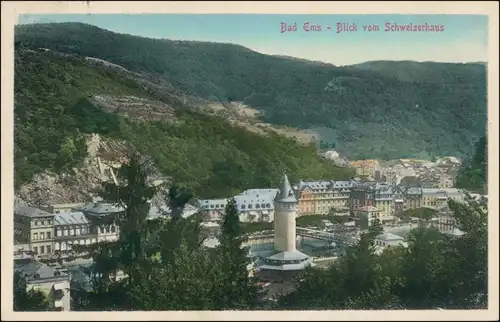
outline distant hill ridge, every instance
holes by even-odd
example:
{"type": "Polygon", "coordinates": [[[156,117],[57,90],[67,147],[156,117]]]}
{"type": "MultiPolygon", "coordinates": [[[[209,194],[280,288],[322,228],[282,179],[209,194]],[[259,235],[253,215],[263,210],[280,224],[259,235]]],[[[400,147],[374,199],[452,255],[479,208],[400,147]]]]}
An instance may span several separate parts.
{"type": "Polygon", "coordinates": [[[335,134],[322,140],[334,142],[337,150],[352,159],[370,158],[393,159],[405,154],[426,158],[437,155],[454,155],[459,157],[471,154],[478,139],[484,135],[486,126],[486,70],[484,64],[424,63],[410,62],[369,62],[352,66],[341,67],[261,54],[238,45],[202,42],[153,39],[116,33],[82,23],[42,24],[16,26],[16,46],[27,48],[43,48],[102,59],[132,71],[162,79],[184,93],[219,102],[238,101],[260,110],[265,122],[303,128],[320,127],[329,129],[335,134]]]}

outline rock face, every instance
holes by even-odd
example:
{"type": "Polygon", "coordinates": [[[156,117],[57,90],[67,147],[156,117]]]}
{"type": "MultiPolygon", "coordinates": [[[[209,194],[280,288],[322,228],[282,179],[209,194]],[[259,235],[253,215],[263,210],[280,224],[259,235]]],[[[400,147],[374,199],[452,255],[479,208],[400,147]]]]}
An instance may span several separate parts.
{"type": "Polygon", "coordinates": [[[36,206],[47,204],[72,203],[90,201],[95,193],[96,189],[100,188],[103,181],[113,180],[114,174],[124,160],[126,148],[125,142],[120,142],[101,137],[97,134],[88,135],[87,142],[87,150],[88,154],[80,168],[73,168],[73,173],[58,174],[46,171],[46,172],[36,175],[30,183],[23,186],[18,193],[18,197],[30,204],[36,206]]]}

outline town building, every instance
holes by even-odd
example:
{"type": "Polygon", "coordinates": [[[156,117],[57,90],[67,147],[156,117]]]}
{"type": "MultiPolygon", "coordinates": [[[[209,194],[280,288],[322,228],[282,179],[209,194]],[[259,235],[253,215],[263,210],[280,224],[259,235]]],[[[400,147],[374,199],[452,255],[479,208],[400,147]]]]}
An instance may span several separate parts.
{"type": "Polygon", "coordinates": [[[420,187],[420,181],[419,177],[415,176],[404,176],[400,181],[399,185],[401,186],[410,187],[420,187]]]}
{"type": "Polygon", "coordinates": [[[209,221],[220,221],[223,217],[225,212],[225,208],[227,204],[227,202],[231,199],[227,198],[221,199],[200,199],[196,201],[196,207],[198,207],[203,214],[205,219],[209,221]]]}
{"type": "Polygon", "coordinates": [[[69,252],[74,244],[79,245],[88,245],[96,243],[98,239],[96,226],[92,226],[86,216],[81,212],[68,212],[64,213],[59,213],[54,216],[54,248],[55,252],[62,254],[69,252]]]}
{"type": "Polygon", "coordinates": [[[393,186],[387,184],[383,184],[377,183],[374,188],[375,195],[374,196],[374,206],[379,209],[383,217],[389,217],[389,215],[393,213],[393,190],[394,190],[393,186]]]}
{"type": "Polygon", "coordinates": [[[25,244],[29,245],[29,250],[36,254],[37,258],[49,258],[53,253],[53,234],[54,236],[53,225],[54,215],[42,210],[32,207],[15,203],[14,208],[14,244],[25,244]]]}
{"type": "Polygon", "coordinates": [[[393,215],[399,214],[400,213],[405,210],[405,201],[406,197],[405,196],[403,187],[399,186],[393,186],[393,196],[392,194],[393,200],[393,215]]]}
{"type": "Polygon", "coordinates": [[[351,188],[356,184],[352,181],[311,181],[305,182],[301,180],[298,185],[296,193],[299,201],[298,212],[299,216],[306,215],[321,215],[328,214],[332,209],[339,210],[349,209],[349,199],[351,188]]]}
{"type": "MultiPolygon", "coordinates": [[[[242,222],[270,222],[274,220],[274,200],[279,190],[277,189],[249,189],[233,197],[242,222]]],[[[225,198],[223,199],[213,199],[197,200],[196,205],[208,220],[213,221],[217,221],[222,219],[225,212],[225,208],[230,198],[225,198]]]]}
{"type": "Polygon", "coordinates": [[[402,178],[392,167],[384,167],[380,169],[381,181],[384,181],[389,184],[394,185],[398,185],[400,182],[402,178]]]}
{"type": "Polygon", "coordinates": [[[403,238],[394,234],[386,232],[375,237],[374,243],[376,247],[381,247],[379,248],[386,249],[391,247],[400,246],[407,246],[403,238]]]}
{"type": "Polygon", "coordinates": [[[403,191],[405,198],[404,210],[410,209],[414,209],[419,208],[421,207],[423,192],[422,193],[422,188],[418,187],[403,187],[403,191]]]}
{"type": "Polygon", "coordinates": [[[452,188],[454,185],[454,179],[451,175],[445,174],[441,174],[439,178],[438,188],[452,188]]]}
{"type": "Polygon", "coordinates": [[[465,197],[464,193],[458,189],[454,188],[445,188],[441,189],[437,188],[422,188],[422,207],[432,208],[435,209],[439,209],[446,206],[449,199],[459,202],[463,202],[465,197]]]}
{"type": "Polygon", "coordinates": [[[395,173],[396,175],[402,178],[405,177],[409,177],[416,176],[416,173],[411,164],[412,163],[405,162],[401,162],[396,164],[391,168],[395,171],[395,173]]]}
{"type": "Polygon", "coordinates": [[[380,210],[373,206],[364,206],[357,208],[354,212],[354,216],[359,219],[360,229],[364,230],[368,229],[368,227],[372,226],[375,221],[378,220],[382,223],[381,218],[380,210]]]}
{"type": "Polygon", "coordinates": [[[55,269],[49,266],[39,262],[32,258],[14,259],[14,271],[19,273],[21,277],[25,280],[27,287],[27,292],[31,289],[39,290],[45,294],[54,311],[71,311],[70,274],[55,269]]]}
{"type": "Polygon", "coordinates": [[[387,216],[393,213],[393,194],[394,190],[393,186],[385,183],[365,183],[363,184],[359,184],[351,189],[350,198],[349,202],[351,211],[367,206],[372,206],[378,209],[382,214],[382,216],[387,216]]]}
{"type": "Polygon", "coordinates": [[[80,212],[84,214],[91,226],[91,230],[97,232],[97,242],[112,241],[118,240],[119,236],[119,230],[118,219],[125,214],[125,208],[120,206],[109,203],[96,202],[92,202],[83,206],[72,208],[73,212],[80,212]]]}
{"type": "Polygon", "coordinates": [[[356,171],[356,175],[358,176],[371,177],[375,177],[375,171],[379,170],[380,166],[378,161],[376,160],[356,160],[358,161],[353,161],[349,163],[349,167],[355,169],[356,171]]]}
{"type": "Polygon", "coordinates": [[[436,178],[432,176],[424,176],[420,178],[420,187],[425,188],[438,188],[439,186],[439,179],[436,178]]]}
{"type": "Polygon", "coordinates": [[[249,189],[234,197],[240,216],[240,220],[244,222],[254,222],[259,221],[266,222],[270,222],[274,220],[274,200],[279,192],[279,189],[249,189]]]}

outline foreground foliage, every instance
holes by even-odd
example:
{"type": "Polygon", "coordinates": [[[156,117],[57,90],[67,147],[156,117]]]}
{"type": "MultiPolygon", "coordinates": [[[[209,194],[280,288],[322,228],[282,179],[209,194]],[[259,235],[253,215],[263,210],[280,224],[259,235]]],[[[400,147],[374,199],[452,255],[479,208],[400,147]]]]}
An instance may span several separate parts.
{"type": "Polygon", "coordinates": [[[394,246],[387,249],[378,257],[375,253],[373,240],[377,233],[370,232],[362,236],[358,244],[348,249],[346,253],[327,269],[309,268],[300,278],[296,291],[281,298],[280,307],[284,309],[431,309],[439,308],[452,309],[470,309],[487,308],[488,281],[487,272],[487,211],[485,201],[477,201],[469,197],[466,204],[448,201],[457,221],[457,228],[466,233],[459,238],[443,234],[432,228],[419,228],[412,231],[408,240],[408,247],[394,246]]]}
{"type": "Polygon", "coordinates": [[[27,286],[26,282],[18,272],[14,272],[14,282],[13,299],[14,311],[50,311],[51,309],[50,305],[47,300],[46,295],[41,291],[32,288],[27,291],[27,286]]]}

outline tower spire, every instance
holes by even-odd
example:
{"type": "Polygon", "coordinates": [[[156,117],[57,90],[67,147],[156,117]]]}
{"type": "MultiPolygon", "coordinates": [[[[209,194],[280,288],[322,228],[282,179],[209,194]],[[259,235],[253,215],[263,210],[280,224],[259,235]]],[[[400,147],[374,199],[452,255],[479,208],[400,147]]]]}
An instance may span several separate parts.
{"type": "Polygon", "coordinates": [[[279,189],[279,193],[276,198],[275,200],[276,202],[291,203],[296,203],[297,201],[293,190],[291,186],[287,176],[285,172],[284,171],[281,181],[279,189]]]}

